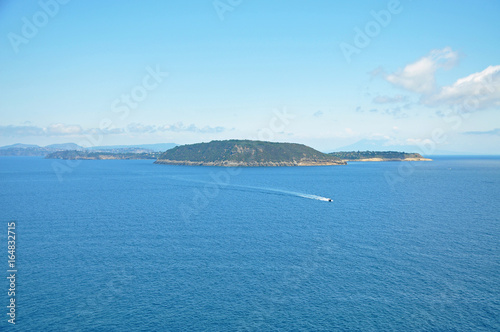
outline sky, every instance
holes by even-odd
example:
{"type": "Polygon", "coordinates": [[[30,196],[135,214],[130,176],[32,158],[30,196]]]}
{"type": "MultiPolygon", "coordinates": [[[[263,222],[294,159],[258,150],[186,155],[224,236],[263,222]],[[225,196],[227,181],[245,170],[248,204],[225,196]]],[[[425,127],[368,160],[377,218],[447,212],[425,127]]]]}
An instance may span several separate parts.
{"type": "Polygon", "coordinates": [[[427,155],[443,153],[500,154],[500,1],[421,1],[235,0],[105,1],[57,0],[23,1],[0,1],[0,145],[19,143],[44,145],[71,142],[84,146],[159,143],[186,144],[233,138],[303,143],[326,152],[348,147],[417,152],[427,155]]]}

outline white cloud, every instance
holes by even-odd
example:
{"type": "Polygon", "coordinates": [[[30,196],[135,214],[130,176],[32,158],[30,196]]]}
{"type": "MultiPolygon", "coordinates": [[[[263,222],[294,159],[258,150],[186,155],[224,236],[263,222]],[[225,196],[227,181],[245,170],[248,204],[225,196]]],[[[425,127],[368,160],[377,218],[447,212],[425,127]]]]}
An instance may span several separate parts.
{"type": "Polygon", "coordinates": [[[44,129],[39,127],[33,126],[20,126],[8,125],[6,126],[0,126],[0,136],[6,137],[10,137],[33,136],[41,136],[45,134],[45,133],[44,129]]]}
{"type": "Polygon", "coordinates": [[[435,88],[435,73],[439,68],[448,69],[454,66],[458,59],[458,54],[449,47],[447,47],[441,50],[433,50],[426,56],[413,63],[406,65],[403,69],[391,74],[386,75],[385,79],[394,85],[413,92],[424,93],[431,93],[435,88]]]}
{"type": "Polygon", "coordinates": [[[469,135],[489,135],[500,136],[500,128],[496,128],[491,130],[485,131],[472,131],[464,132],[464,134],[469,135]]]}
{"type": "Polygon", "coordinates": [[[369,110],[369,112],[373,113],[389,115],[397,119],[408,118],[408,114],[403,110],[408,108],[408,104],[403,106],[399,106],[390,108],[383,109],[375,108],[369,110]]]}
{"type": "Polygon", "coordinates": [[[46,127],[31,126],[20,125],[22,126],[12,125],[4,126],[0,126],[0,136],[9,137],[18,137],[41,136],[71,136],[78,135],[83,133],[83,129],[78,125],[67,125],[58,123],[56,124],[52,124],[46,127]]]}
{"type": "Polygon", "coordinates": [[[158,127],[158,130],[163,131],[182,132],[186,132],[209,133],[220,133],[226,131],[226,128],[218,126],[217,127],[213,127],[207,126],[200,128],[193,124],[192,124],[188,126],[185,125],[181,122],[171,125],[163,125],[158,127]]]}
{"type": "MultiPolygon", "coordinates": [[[[415,62],[407,65],[402,69],[394,73],[386,75],[384,78],[393,85],[420,94],[420,99],[419,103],[431,107],[461,107],[463,111],[470,112],[500,106],[500,65],[490,66],[480,72],[476,72],[458,80],[454,83],[450,85],[440,87],[436,86],[436,81],[435,77],[437,69],[449,69],[457,64],[458,54],[449,47],[438,50],[432,50],[428,55],[421,58],[415,62]]],[[[380,104],[405,101],[404,96],[398,95],[394,97],[380,96],[373,98],[373,103],[380,104]]]]}
{"type": "Polygon", "coordinates": [[[332,136],[336,137],[341,138],[350,138],[359,136],[359,133],[353,130],[352,128],[347,127],[342,131],[337,132],[332,136]]]}
{"type": "Polygon", "coordinates": [[[78,135],[83,133],[83,128],[78,125],[67,125],[60,123],[56,123],[58,124],[52,124],[45,128],[46,133],[50,136],[67,135],[78,135]]]}
{"type": "Polygon", "coordinates": [[[423,103],[430,106],[439,106],[443,105],[456,106],[461,106],[467,111],[479,110],[491,107],[500,106],[500,65],[489,67],[480,72],[474,73],[464,78],[459,79],[452,85],[442,87],[437,93],[426,96],[422,99],[423,103]]]}
{"type": "Polygon", "coordinates": [[[0,126],[0,136],[7,137],[45,136],[80,136],[88,134],[101,135],[140,134],[147,134],[159,132],[165,132],[169,131],[174,132],[212,133],[221,133],[229,130],[222,126],[213,127],[207,126],[203,127],[199,127],[193,124],[187,126],[182,123],[178,123],[171,125],[147,125],[139,123],[131,123],[124,128],[117,128],[113,127],[107,128],[94,128],[84,129],[79,125],[68,125],[60,123],[56,123],[46,127],[30,126],[23,125],[19,126],[14,125],[0,126]]]}
{"type": "Polygon", "coordinates": [[[401,102],[405,102],[409,99],[407,98],[409,97],[401,95],[397,95],[393,97],[387,96],[378,96],[373,99],[373,102],[377,104],[397,103],[401,102]]]}
{"type": "Polygon", "coordinates": [[[415,138],[407,138],[406,140],[406,144],[413,145],[419,145],[430,144],[434,145],[436,143],[430,139],[426,138],[427,139],[415,138]]]}
{"type": "Polygon", "coordinates": [[[157,131],[157,130],[156,126],[149,125],[145,125],[138,123],[129,123],[131,124],[127,125],[126,131],[130,132],[131,133],[153,133],[157,131]]]}

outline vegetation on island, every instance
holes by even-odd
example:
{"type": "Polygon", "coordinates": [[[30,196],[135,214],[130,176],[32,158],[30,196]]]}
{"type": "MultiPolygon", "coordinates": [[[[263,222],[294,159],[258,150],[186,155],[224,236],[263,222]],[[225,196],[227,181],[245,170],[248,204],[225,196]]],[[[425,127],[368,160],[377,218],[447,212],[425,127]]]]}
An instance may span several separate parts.
{"type": "Polygon", "coordinates": [[[301,166],[324,165],[342,165],[346,163],[336,156],[326,154],[302,144],[288,143],[281,143],[247,140],[226,140],[222,141],[212,141],[208,143],[202,143],[179,146],[173,148],[160,155],[159,159],[154,163],[219,166],[301,166]]]}
{"type": "Polygon", "coordinates": [[[54,144],[43,147],[37,145],[17,144],[0,147],[0,156],[43,156],[49,159],[71,159],[92,160],[121,159],[125,160],[136,159],[156,159],[155,163],[164,164],[198,165],[217,166],[301,166],[324,165],[342,165],[349,161],[425,161],[432,160],[423,157],[418,153],[409,153],[393,151],[348,151],[334,152],[326,154],[302,144],[233,139],[233,140],[212,141],[208,143],[201,143],[178,146],[174,144],[163,144],[124,146],[111,146],[93,147],[86,149],[74,143],[54,144]],[[162,153],[151,149],[161,147],[165,148],[174,147],[162,153]]]}
{"type": "Polygon", "coordinates": [[[393,151],[351,151],[347,152],[333,152],[329,154],[343,160],[350,161],[372,160],[391,161],[416,160],[428,160],[420,155],[419,153],[409,153],[393,151]]]}
{"type": "Polygon", "coordinates": [[[99,152],[79,151],[72,150],[70,151],[59,151],[48,154],[45,158],[48,159],[56,159],[79,160],[99,160],[120,159],[124,160],[139,159],[155,159],[161,154],[157,152],[131,153],[133,152],[127,153],[99,152]]]}

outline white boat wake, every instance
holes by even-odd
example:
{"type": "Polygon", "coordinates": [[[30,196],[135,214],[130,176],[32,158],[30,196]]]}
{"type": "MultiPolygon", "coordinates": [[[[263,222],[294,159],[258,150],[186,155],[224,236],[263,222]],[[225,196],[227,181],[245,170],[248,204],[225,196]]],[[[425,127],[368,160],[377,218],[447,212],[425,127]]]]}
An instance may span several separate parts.
{"type": "Polygon", "coordinates": [[[176,180],[199,183],[210,185],[218,186],[220,188],[231,189],[235,190],[237,188],[244,189],[252,191],[256,191],[264,193],[280,195],[287,195],[309,199],[328,202],[334,201],[331,198],[310,194],[298,192],[284,190],[273,188],[264,187],[248,186],[233,184],[224,184],[213,182],[199,180],[187,179],[175,177],[170,177],[176,180]]]}
{"type": "Polygon", "coordinates": [[[316,195],[303,193],[298,192],[288,191],[271,188],[259,188],[255,187],[255,189],[265,190],[280,193],[286,194],[299,197],[316,200],[329,202],[333,202],[331,198],[324,197],[316,195]]]}

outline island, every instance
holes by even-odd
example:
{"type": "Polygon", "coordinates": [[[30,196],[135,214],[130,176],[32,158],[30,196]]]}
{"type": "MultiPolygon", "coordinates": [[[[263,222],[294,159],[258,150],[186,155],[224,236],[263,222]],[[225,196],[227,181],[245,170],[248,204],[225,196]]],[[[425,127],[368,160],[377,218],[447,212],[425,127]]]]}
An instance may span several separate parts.
{"type": "Polygon", "coordinates": [[[77,160],[107,160],[118,159],[122,160],[143,159],[157,159],[160,153],[156,152],[130,153],[124,153],[102,152],[79,151],[75,150],[68,150],[66,151],[59,151],[51,153],[45,156],[46,159],[54,159],[77,160]]]}
{"type": "MultiPolygon", "coordinates": [[[[324,153],[302,144],[292,143],[280,143],[263,141],[231,139],[233,140],[217,140],[206,143],[200,143],[176,146],[162,153],[140,148],[129,148],[105,149],[96,151],[82,148],[70,150],[56,151],[45,150],[47,159],[86,160],[107,160],[118,159],[122,160],[143,159],[154,159],[156,164],[211,166],[226,166],[231,167],[246,166],[250,167],[265,166],[312,166],[345,165],[349,162],[356,161],[431,161],[417,153],[410,153],[391,151],[348,151],[324,153]]],[[[59,146],[50,148],[62,148],[59,146]]]]}
{"type": "Polygon", "coordinates": [[[333,152],[328,154],[339,158],[345,161],[360,161],[364,162],[369,161],[426,161],[431,161],[432,159],[425,158],[418,153],[408,153],[392,151],[351,151],[347,152],[333,152]]]}
{"type": "Polygon", "coordinates": [[[215,166],[237,167],[241,166],[249,167],[262,166],[314,166],[337,165],[346,165],[347,163],[336,156],[323,153],[305,145],[293,143],[280,143],[250,140],[224,140],[220,141],[212,141],[208,143],[201,143],[178,146],[164,152],[154,163],[159,164],[184,165],[215,166]]]}

